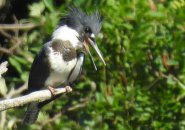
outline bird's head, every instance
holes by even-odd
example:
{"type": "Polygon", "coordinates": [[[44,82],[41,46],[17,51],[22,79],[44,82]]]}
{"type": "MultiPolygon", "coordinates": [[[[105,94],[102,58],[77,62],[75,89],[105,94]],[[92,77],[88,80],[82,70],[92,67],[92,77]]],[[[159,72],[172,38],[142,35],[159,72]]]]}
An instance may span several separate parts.
{"type": "Polygon", "coordinates": [[[106,65],[102,55],[96,43],[95,37],[100,31],[102,25],[102,21],[101,20],[98,12],[96,12],[90,15],[86,13],[81,11],[80,9],[76,8],[71,8],[69,14],[62,18],[62,21],[61,19],[63,25],[65,24],[69,27],[75,30],[78,34],[77,38],[78,38],[80,42],[77,44],[82,44],[77,47],[81,46],[80,47],[80,49],[83,49],[89,54],[92,61],[96,69],[93,58],[89,49],[89,46],[91,46],[95,51],[104,64],[105,65],[106,65]]]}

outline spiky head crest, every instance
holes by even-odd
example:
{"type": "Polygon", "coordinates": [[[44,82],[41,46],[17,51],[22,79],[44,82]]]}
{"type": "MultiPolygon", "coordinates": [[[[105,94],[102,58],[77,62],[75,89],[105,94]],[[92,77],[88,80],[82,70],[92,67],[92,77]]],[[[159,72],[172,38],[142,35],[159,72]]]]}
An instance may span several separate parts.
{"type": "Polygon", "coordinates": [[[90,15],[86,13],[81,11],[79,8],[73,7],[71,8],[70,9],[70,13],[65,16],[61,19],[61,24],[59,25],[65,25],[65,24],[70,27],[74,29],[79,33],[82,33],[83,32],[85,28],[89,28],[91,32],[92,33],[96,35],[97,34],[98,34],[101,28],[102,24],[102,19],[101,21],[100,16],[98,12],[97,11],[94,13],[90,15]]]}

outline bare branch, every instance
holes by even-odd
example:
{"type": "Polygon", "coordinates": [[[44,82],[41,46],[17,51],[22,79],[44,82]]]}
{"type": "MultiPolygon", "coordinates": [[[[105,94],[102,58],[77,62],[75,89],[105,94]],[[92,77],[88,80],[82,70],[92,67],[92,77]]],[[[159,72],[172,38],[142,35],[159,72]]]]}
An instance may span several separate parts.
{"type": "MultiPolygon", "coordinates": [[[[51,99],[53,97],[50,91],[48,90],[43,90],[39,91],[33,92],[27,95],[11,99],[7,99],[0,101],[0,111],[2,111],[12,108],[25,105],[26,104],[33,102],[42,102],[46,100],[51,99]]],[[[55,94],[55,96],[59,95],[63,93],[70,92],[72,91],[72,88],[66,90],[66,88],[56,88],[55,91],[56,89],[55,94]]]]}
{"type": "Polygon", "coordinates": [[[29,24],[0,24],[0,30],[16,30],[14,29],[21,30],[27,30],[32,29],[38,26],[40,26],[32,23],[27,23],[29,24]]]}
{"type": "Polygon", "coordinates": [[[12,52],[8,49],[1,47],[0,48],[0,52],[2,52],[9,55],[12,55],[12,52]]]}
{"type": "Polygon", "coordinates": [[[13,38],[12,37],[10,34],[3,30],[0,30],[0,33],[4,36],[9,39],[13,38]]]}

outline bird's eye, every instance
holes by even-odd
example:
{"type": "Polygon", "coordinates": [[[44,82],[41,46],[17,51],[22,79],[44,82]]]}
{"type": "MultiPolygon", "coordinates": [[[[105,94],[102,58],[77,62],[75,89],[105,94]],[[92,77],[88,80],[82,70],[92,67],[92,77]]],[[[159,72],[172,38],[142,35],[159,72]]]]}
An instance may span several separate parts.
{"type": "Polygon", "coordinates": [[[90,34],[92,33],[91,29],[89,27],[85,27],[85,30],[84,28],[85,33],[90,34]]]}

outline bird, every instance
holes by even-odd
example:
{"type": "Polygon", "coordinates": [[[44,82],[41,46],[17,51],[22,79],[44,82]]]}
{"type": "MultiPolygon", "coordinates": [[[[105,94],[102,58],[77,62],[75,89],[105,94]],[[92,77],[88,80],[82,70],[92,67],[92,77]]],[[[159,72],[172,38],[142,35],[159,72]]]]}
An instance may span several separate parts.
{"type": "MultiPolygon", "coordinates": [[[[97,46],[95,38],[100,31],[102,26],[102,20],[98,11],[92,12],[94,13],[89,14],[76,7],[70,8],[68,13],[61,18],[60,22],[57,27],[53,32],[50,40],[44,44],[40,51],[36,56],[32,64],[29,76],[28,83],[28,91],[29,93],[43,89],[49,88],[52,94],[55,87],[62,85],[67,87],[72,85],[81,73],[82,69],[84,63],[85,55],[88,54],[96,70],[97,69],[90,51],[89,47],[93,48],[105,66],[106,64],[101,52],[97,46]]],[[[46,104],[51,101],[47,101],[44,103],[33,102],[27,105],[27,110],[25,116],[23,120],[23,124],[33,124],[37,120],[39,112],[42,106],[46,104]]]]}

